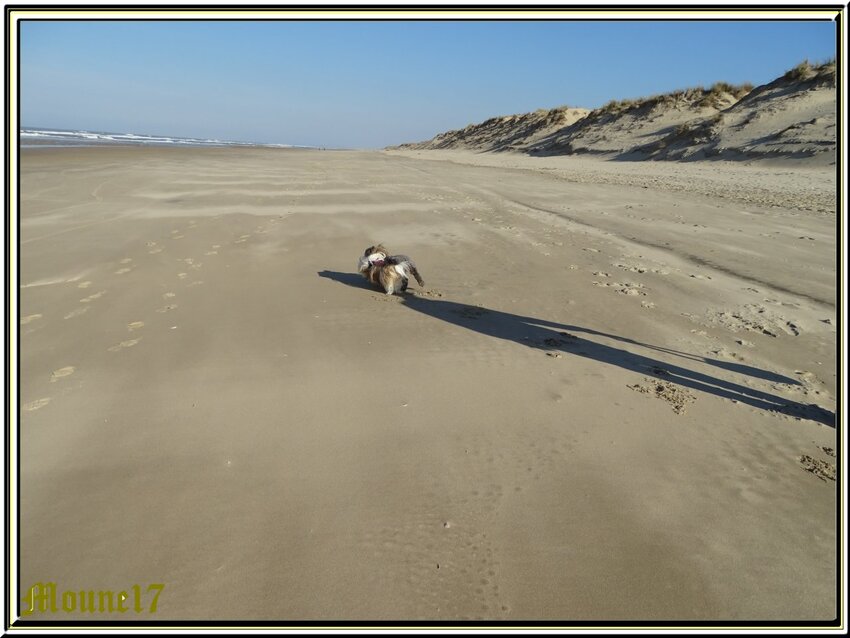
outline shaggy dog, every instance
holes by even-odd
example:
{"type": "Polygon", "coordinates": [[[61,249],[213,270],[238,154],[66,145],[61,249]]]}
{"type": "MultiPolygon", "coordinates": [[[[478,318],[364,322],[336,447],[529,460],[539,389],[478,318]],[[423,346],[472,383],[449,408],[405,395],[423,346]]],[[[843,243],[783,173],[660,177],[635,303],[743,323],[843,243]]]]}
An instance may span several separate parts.
{"type": "Polygon", "coordinates": [[[419,274],[415,264],[410,258],[404,255],[389,255],[387,249],[379,244],[367,248],[359,259],[358,264],[359,271],[374,285],[378,285],[389,295],[399,292],[403,292],[407,289],[409,277],[413,275],[420,286],[424,286],[424,282],[419,274]]]}

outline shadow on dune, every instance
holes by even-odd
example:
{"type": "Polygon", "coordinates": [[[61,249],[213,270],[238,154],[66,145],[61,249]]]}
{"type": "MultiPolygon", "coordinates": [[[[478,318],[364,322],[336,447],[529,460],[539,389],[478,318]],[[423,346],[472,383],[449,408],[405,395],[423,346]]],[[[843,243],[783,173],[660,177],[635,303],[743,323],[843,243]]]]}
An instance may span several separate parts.
{"type": "MultiPolygon", "coordinates": [[[[687,362],[715,367],[724,371],[773,383],[800,385],[797,380],[741,363],[723,361],[653,345],[583,327],[514,314],[451,301],[423,297],[409,293],[402,296],[402,304],[412,310],[471,331],[543,351],[587,358],[678,385],[693,390],[736,401],[752,407],[816,421],[835,428],[835,414],[814,404],[804,404],[686,367],[687,362]],[[660,353],[681,361],[677,364],[653,358],[651,353],[660,353]],[[617,345],[603,344],[589,337],[612,341],[617,345]]],[[[318,275],[353,287],[373,290],[361,275],[324,270],[318,275]]]]}

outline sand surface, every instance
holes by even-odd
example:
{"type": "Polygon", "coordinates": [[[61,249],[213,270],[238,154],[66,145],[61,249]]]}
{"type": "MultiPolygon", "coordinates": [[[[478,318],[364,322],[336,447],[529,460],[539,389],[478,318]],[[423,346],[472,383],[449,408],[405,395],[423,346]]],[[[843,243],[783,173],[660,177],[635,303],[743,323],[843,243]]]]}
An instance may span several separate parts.
{"type": "Polygon", "coordinates": [[[451,154],[242,149],[26,149],[21,158],[20,281],[21,587],[52,580],[61,590],[122,590],[164,582],[156,615],[126,613],[120,619],[437,620],[827,620],[836,616],[836,482],[809,469],[835,467],[836,236],[834,171],[796,166],[632,163],[451,154]],[[376,241],[415,259],[427,285],[395,298],[370,289],[355,272],[357,255],[376,241]]]}

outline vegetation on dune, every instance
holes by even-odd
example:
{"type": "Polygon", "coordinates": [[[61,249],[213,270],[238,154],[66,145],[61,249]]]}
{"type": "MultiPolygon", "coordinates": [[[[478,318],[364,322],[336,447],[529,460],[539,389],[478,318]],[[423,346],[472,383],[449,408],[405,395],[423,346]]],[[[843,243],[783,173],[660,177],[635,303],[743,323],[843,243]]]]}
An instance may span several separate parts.
{"type": "Polygon", "coordinates": [[[835,57],[825,62],[818,64],[813,64],[807,58],[781,76],[783,80],[790,81],[808,81],[814,79],[834,79],[836,70],[835,57]]]}

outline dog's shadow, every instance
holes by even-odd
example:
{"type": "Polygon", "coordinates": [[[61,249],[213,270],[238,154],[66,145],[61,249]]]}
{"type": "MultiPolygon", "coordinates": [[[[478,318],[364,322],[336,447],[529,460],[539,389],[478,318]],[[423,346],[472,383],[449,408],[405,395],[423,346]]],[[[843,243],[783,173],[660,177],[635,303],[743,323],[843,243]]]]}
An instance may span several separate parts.
{"type": "Polygon", "coordinates": [[[324,270],[318,272],[318,276],[325,278],[334,280],[352,287],[371,290],[375,290],[368,282],[365,277],[360,274],[324,270]]]}
{"type": "MultiPolygon", "coordinates": [[[[705,393],[739,402],[757,408],[812,420],[835,427],[835,414],[814,404],[804,404],[685,366],[682,361],[711,366],[730,373],[776,383],[799,386],[799,381],[771,371],[740,363],[724,361],[653,345],[583,327],[534,318],[447,300],[427,298],[409,292],[401,296],[402,304],[412,310],[471,331],[555,354],[565,354],[587,358],[705,393]],[[674,364],[654,358],[641,352],[662,353],[678,361],[674,364]],[[633,350],[627,350],[619,344],[627,345],[633,350]],[[615,346],[599,340],[613,342],[615,346]]],[[[324,270],[318,275],[360,289],[374,290],[362,275],[324,270]]]]}

